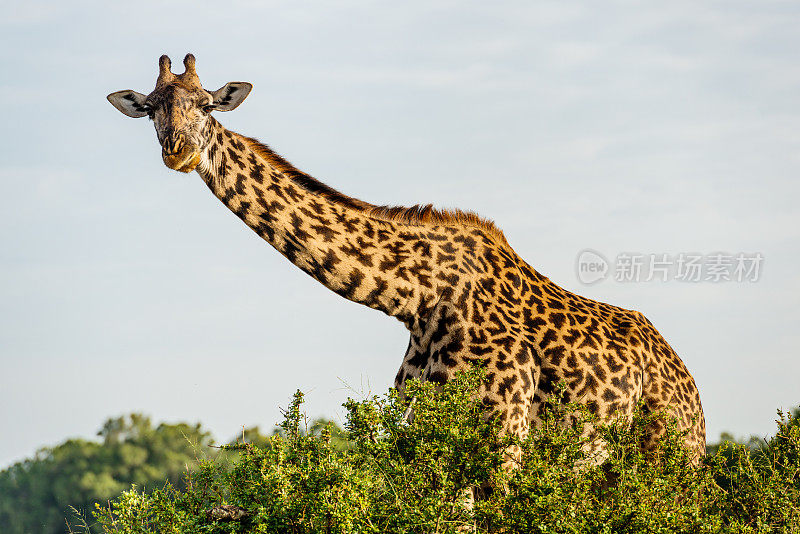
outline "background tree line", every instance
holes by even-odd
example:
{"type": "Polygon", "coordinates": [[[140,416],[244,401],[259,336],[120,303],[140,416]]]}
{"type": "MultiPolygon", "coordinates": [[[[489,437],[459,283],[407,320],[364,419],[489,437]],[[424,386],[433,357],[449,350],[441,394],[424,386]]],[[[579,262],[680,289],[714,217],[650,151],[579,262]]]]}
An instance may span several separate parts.
{"type": "MultiPolygon", "coordinates": [[[[103,504],[134,485],[145,491],[163,487],[167,483],[182,489],[187,469],[192,469],[200,459],[210,459],[227,464],[235,459],[236,454],[217,448],[211,433],[198,424],[179,423],[154,425],[149,417],[135,413],[125,416],[108,419],[97,434],[100,440],[70,439],[53,447],[42,448],[32,457],[0,471],[0,531],[4,534],[53,534],[69,532],[66,520],[74,521],[76,513],[85,514],[89,523],[96,503],[103,504]]],[[[277,427],[266,435],[257,427],[244,429],[242,435],[231,442],[242,441],[264,448],[270,448],[270,437],[280,435],[282,431],[277,427]]],[[[311,435],[317,435],[327,428],[338,445],[346,447],[340,427],[327,419],[316,419],[305,430],[311,435]]]]}

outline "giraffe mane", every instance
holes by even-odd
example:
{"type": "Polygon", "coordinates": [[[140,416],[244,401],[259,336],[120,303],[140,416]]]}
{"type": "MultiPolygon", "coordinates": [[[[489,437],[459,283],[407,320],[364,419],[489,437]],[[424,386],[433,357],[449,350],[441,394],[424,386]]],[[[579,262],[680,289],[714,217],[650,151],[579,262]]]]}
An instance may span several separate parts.
{"type": "Polygon", "coordinates": [[[298,169],[287,160],[275,152],[267,145],[253,138],[241,136],[249,147],[276,169],[291,179],[295,183],[304,189],[332,201],[360,211],[366,211],[376,206],[349,196],[341,192],[298,169]]]}
{"type": "Polygon", "coordinates": [[[375,205],[349,196],[301,171],[265,144],[253,138],[241,136],[248,146],[275,168],[305,190],[380,220],[401,223],[414,226],[455,224],[461,226],[476,227],[507,242],[504,234],[492,221],[473,212],[456,209],[439,209],[430,204],[421,205],[419,204],[408,207],[400,206],[375,205]]]}
{"type": "Polygon", "coordinates": [[[466,211],[458,209],[439,209],[430,204],[422,205],[418,204],[410,207],[398,206],[373,206],[368,210],[368,214],[383,220],[400,222],[411,225],[420,226],[427,224],[438,225],[456,224],[462,226],[475,227],[500,238],[505,242],[505,237],[502,231],[496,226],[492,220],[483,217],[471,211],[466,211]]]}

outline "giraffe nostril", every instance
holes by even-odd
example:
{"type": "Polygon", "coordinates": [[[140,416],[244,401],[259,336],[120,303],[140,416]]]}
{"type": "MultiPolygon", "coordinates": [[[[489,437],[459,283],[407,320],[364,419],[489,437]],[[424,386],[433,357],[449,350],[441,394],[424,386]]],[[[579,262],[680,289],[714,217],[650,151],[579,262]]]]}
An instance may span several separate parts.
{"type": "Polygon", "coordinates": [[[183,135],[179,135],[175,136],[171,136],[166,139],[163,146],[165,154],[171,155],[179,153],[183,148],[185,143],[183,135]]]}

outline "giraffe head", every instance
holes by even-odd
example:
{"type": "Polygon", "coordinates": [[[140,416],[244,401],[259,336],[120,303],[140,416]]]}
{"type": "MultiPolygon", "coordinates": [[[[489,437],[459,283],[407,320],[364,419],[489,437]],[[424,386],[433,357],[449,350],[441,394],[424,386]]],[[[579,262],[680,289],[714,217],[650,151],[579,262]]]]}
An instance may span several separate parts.
{"type": "Polygon", "coordinates": [[[195,70],[195,57],[188,53],[184,59],[185,73],[176,75],[171,72],[171,60],[164,54],[159,61],[159,73],[154,90],[148,96],[131,90],[119,91],[106,96],[110,103],[125,115],[135,118],[149,116],[154,123],[158,139],[162,147],[162,159],[169,168],[184,172],[190,172],[196,168],[208,143],[210,115],[211,111],[229,111],[235,109],[246,97],[252,88],[252,84],[245,82],[229,82],[220,89],[210,92],[203,88],[195,70]]]}

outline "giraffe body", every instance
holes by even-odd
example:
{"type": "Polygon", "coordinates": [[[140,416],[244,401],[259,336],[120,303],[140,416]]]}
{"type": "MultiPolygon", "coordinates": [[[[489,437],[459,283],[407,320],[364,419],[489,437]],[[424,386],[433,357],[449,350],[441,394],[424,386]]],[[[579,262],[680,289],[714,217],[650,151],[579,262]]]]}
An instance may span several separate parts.
{"type": "MultiPolygon", "coordinates": [[[[130,116],[149,115],[154,121],[166,165],[185,172],[196,170],[213,193],[238,217],[295,265],[339,295],[398,318],[410,332],[410,341],[394,384],[400,390],[411,377],[445,383],[458,371],[477,363],[485,366],[488,376],[481,394],[488,413],[499,414],[503,431],[524,438],[540,419],[544,403],[558,382],[565,381],[567,400],[583,403],[603,419],[630,417],[640,400],[648,410],[665,410],[674,416],[680,429],[687,430],[686,444],[698,459],[705,451],[705,425],[697,386],[682,361],[643,314],[584,298],[559,287],[520,258],[494,224],[467,212],[436,210],[430,207],[383,208],[344,195],[300,171],[258,141],[227,130],[211,116],[209,111],[234,109],[248,93],[251,85],[236,81],[215,92],[204,91],[194,70],[194,58],[189,54],[184,75],[171,74],[168,57],[162,56],[159,80],[150,96],[123,90],[108,96],[111,103],[130,116]]],[[[664,431],[663,423],[655,422],[645,447],[652,447],[664,431]]]]}

